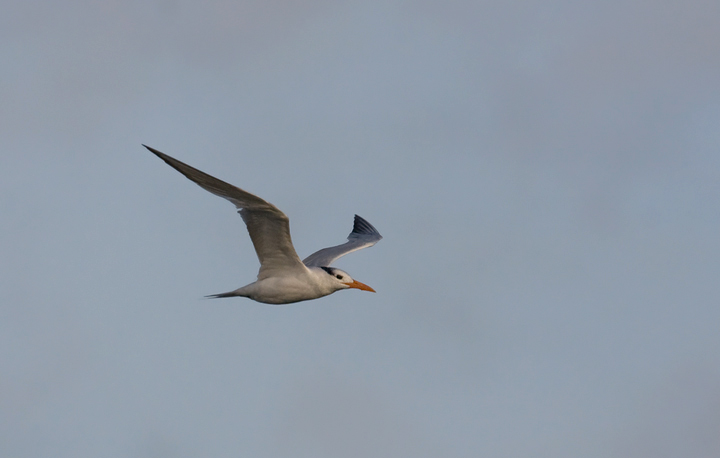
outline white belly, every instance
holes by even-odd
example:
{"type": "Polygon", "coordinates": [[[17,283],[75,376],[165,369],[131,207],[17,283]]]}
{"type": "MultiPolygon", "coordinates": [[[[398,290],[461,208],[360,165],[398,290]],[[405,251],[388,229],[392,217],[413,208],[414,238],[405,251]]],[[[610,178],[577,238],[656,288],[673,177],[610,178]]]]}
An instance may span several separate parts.
{"type": "Polygon", "coordinates": [[[333,290],[326,291],[318,285],[306,278],[282,277],[273,277],[261,280],[241,288],[238,292],[247,297],[256,301],[271,304],[284,304],[313,299],[325,296],[333,292],[333,290]]]}

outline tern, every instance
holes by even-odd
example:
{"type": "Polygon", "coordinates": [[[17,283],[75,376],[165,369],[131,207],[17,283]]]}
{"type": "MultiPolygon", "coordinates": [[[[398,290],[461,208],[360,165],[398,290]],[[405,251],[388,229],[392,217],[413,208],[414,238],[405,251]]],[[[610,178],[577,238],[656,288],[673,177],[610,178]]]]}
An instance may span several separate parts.
{"type": "Polygon", "coordinates": [[[183,175],[204,189],[233,203],[244,221],[261,265],[256,281],[233,291],[206,296],[210,298],[245,297],[266,304],[285,304],[320,298],[341,290],[353,288],[366,291],[375,292],[371,287],[353,279],[345,271],[329,266],[333,261],[349,253],[375,245],[382,237],[372,224],[355,214],[353,228],[345,243],[321,249],[301,261],[293,246],[289,229],[289,218],[275,206],[259,197],[207,174],[144,144],[146,148],[183,175]]]}

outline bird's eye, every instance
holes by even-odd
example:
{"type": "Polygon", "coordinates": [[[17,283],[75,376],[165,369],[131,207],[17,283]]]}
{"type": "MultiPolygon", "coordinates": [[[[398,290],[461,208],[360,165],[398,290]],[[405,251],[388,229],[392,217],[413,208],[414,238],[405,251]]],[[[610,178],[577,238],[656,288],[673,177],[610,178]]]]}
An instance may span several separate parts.
{"type": "Polygon", "coordinates": [[[336,278],[342,280],[343,278],[343,276],[341,275],[336,275],[336,278]]]}

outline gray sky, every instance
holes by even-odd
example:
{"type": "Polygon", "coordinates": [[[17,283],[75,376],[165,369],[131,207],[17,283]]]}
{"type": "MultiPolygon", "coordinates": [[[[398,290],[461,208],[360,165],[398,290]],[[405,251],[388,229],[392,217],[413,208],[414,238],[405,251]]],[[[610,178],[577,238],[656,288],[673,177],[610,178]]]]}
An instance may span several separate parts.
{"type": "Polygon", "coordinates": [[[159,1],[2,2],[0,21],[0,212],[0,454],[4,457],[549,457],[712,457],[720,455],[720,217],[720,3],[715,1],[497,2],[445,1],[253,2],[159,1]],[[271,201],[288,214],[299,256],[344,241],[356,212],[371,221],[386,238],[377,245],[335,263],[379,293],[349,291],[287,307],[264,306],[244,299],[209,301],[200,297],[240,287],[256,278],[258,264],[243,223],[228,203],[198,188],[139,146],[143,142],[271,201]]]}

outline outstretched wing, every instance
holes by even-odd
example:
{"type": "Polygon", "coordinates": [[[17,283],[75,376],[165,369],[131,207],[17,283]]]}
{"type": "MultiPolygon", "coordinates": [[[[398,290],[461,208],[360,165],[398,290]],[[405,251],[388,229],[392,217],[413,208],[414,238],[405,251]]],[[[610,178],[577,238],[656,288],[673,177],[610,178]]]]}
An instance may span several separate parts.
{"type": "Polygon", "coordinates": [[[233,203],[237,208],[246,225],[259,260],[261,265],[257,279],[261,279],[295,270],[306,270],[295,250],[291,240],[288,217],[276,207],[261,198],[209,175],[146,145],[143,145],[169,165],[204,189],[233,203]]]}
{"type": "Polygon", "coordinates": [[[368,221],[355,214],[353,229],[348,238],[348,242],[340,245],[322,249],[308,256],[303,262],[308,267],[312,266],[325,267],[329,265],[335,260],[349,253],[372,246],[383,238],[379,233],[368,221]]]}

